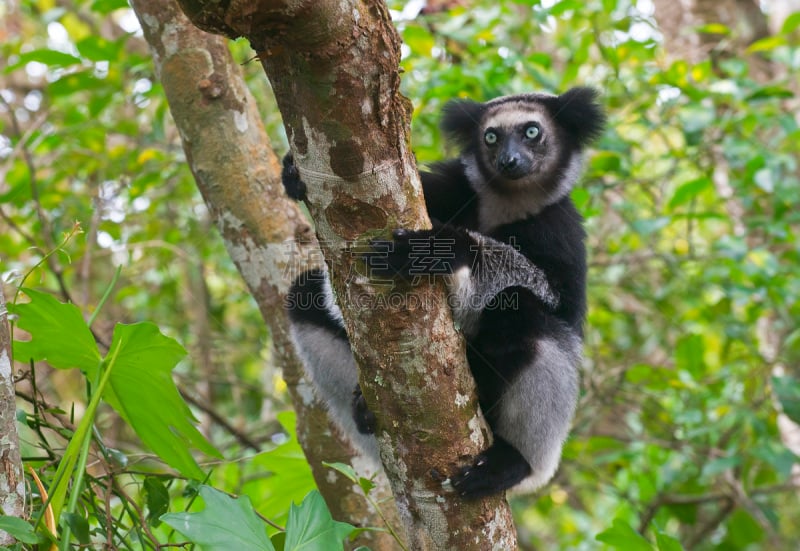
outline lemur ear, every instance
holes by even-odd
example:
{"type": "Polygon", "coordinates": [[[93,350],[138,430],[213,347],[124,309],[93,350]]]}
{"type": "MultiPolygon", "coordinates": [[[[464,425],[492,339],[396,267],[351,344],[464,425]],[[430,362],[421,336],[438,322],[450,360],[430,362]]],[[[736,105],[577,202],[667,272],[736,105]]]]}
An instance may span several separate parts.
{"type": "Polygon", "coordinates": [[[573,138],[578,149],[584,147],[602,134],[606,119],[604,112],[598,102],[599,92],[591,87],[577,87],[569,90],[556,98],[557,100],[552,112],[555,119],[573,138]]]}
{"type": "Polygon", "coordinates": [[[480,103],[470,100],[451,100],[444,107],[440,126],[447,138],[453,141],[463,149],[469,147],[474,138],[475,130],[479,123],[485,110],[485,104],[480,103]]]}

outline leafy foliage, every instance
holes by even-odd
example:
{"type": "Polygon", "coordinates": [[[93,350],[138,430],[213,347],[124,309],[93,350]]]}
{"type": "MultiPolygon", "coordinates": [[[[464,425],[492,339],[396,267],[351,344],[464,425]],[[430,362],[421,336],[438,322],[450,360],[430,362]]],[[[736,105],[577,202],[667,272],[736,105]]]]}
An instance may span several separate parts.
{"type": "Polygon", "coordinates": [[[137,432],[142,441],[168,463],[190,478],[201,479],[205,476],[189,452],[192,447],[214,456],[220,455],[202,436],[192,424],[193,416],[181,398],[170,376],[171,370],[186,352],[176,341],[161,334],[155,325],[145,322],[132,325],[116,324],[108,358],[101,359],[93,338],[80,313],[74,305],[61,303],[49,295],[26,288],[25,293],[32,299],[29,303],[17,305],[13,310],[19,317],[19,327],[28,331],[33,339],[29,341],[15,341],[14,355],[17,360],[47,361],[52,367],[61,368],[77,367],[86,373],[90,381],[96,378],[101,365],[108,365],[113,360],[114,368],[109,377],[109,384],[104,398],[137,432]]]}
{"type": "Polygon", "coordinates": [[[162,516],[161,520],[184,534],[207,551],[219,550],[226,551],[233,548],[245,550],[328,551],[342,547],[342,542],[354,529],[351,525],[333,520],[319,492],[315,490],[309,493],[299,506],[291,505],[285,532],[280,533],[279,537],[268,538],[263,524],[258,518],[248,497],[232,498],[219,491],[207,486],[201,486],[199,492],[206,506],[202,512],[192,513],[172,513],[162,516]]]}
{"type": "Polygon", "coordinates": [[[161,520],[185,535],[205,550],[210,551],[218,550],[223,551],[233,548],[251,551],[264,550],[274,551],[274,547],[267,536],[265,526],[258,518],[247,496],[234,499],[219,491],[207,486],[200,486],[199,493],[206,506],[202,512],[192,513],[170,513],[162,516],[161,520]]]}
{"type": "MultiPolygon", "coordinates": [[[[519,0],[504,2],[436,2],[451,9],[418,15],[404,2],[393,2],[403,40],[403,91],[414,103],[413,146],[421,164],[441,158],[448,150],[435,127],[442,104],[452,97],[485,98],[530,90],[559,92],[579,83],[600,87],[610,116],[609,128],[586,162],[586,178],[572,196],[586,218],[591,256],[590,297],[583,398],[557,481],[538,495],[516,497],[513,502],[522,548],[585,549],[790,549],[798,539],[797,450],[784,444],[800,422],[800,281],[797,277],[800,192],[797,112],[800,14],[789,15],[772,34],[739,49],[733,45],[739,31],[710,20],[696,31],[722,37],[709,58],[693,64],[676,51],[666,51],[659,20],[650,3],[625,0],[519,0]],[[754,70],[767,64],[767,77],[754,70]]],[[[35,467],[62,513],[57,530],[75,543],[144,548],[182,541],[163,519],[213,520],[222,503],[258,545],[293,548],[307,541],[302,528],[314,526],[340,540],[346,531],[324,515],[288,418],[277,419],[288,405],[262,322],[211,224],[192,180],[147,51],[126,1],[110,0],[64,4],[35,0],[0,8],[0,270],[10,298],[25,283],[28,302],[15,301],[21,430],[26,463],[35,467]],[[124,267],[111,299],[101,298],[118,265],[124,267]],[[229,459],[210,465],[197,452],[213,457],[217,448],[229,459]],[[264,528],[254,510],[287,529],[264,528]],[[234,500],[193,478],[252,500],[234,500]],[[207,509],[193,513],[199,491],[207,509]],[[191,413],[181,395],[193,398],[191,413]]],[[[0,526],[29,546],[45,537],[44,495],[36,494],[30,525],[0,517],[0,526]]],[[[275,143],[284,143],[277,111],[269,99],[258,63],[245,65],[275,143]]],[[[246,43],[231,46],[242,62],[251,56],[246,43]]],[[[354,484],[369,496],[370,482],[351,473],[354,484]]],[[[215,541],[192,532],[198,543],[215,541]]]]}

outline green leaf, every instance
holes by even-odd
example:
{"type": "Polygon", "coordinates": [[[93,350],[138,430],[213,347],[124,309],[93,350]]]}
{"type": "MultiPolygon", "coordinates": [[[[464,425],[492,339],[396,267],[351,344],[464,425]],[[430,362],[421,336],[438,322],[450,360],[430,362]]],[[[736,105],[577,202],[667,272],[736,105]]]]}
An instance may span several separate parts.
{"type": "Polygon", "coordinates": [[[81,544],[86,545],[90,544],[90,529],[88,521],[82,516],[76,513],[65,513],[62,516],[70,527],[71,531],[76,537],[81,544]]]}
{"type": "Polygon", "coordinates": [[[611,527],[597,535],[596,539],[610,546],[615,549],[619,549],[625,551],[652,551],[653,547],[648,541],[634,530],[628,523],[621,519],[615,519],[611,527]]]}
{"type": "Polygon", "coordinates": [[[164,514],[168,512],[170,498],[169,493],[166,487],[160,479],[155,477],[147,477],[144,481],[144,488],[146,495],[146,500],[148,512],[148,521],[154,526],[160,525],[160,517],[164,514]]]}
{"type": "Polygon", "coordinates": [[[693,198],[702,192],[712,187],[712,183],[709,177],[704,176],[681,184],[676,190],[668,204],[668,208],[672,210],[687,203],[693,198]]]}
{"type": "Polygon", "coordinates": [[[343,463],[337,462],[332,463],[324,462],[323,463],[324,466],[334,469],[342,474],[352,482],[356,483],[358,479],[358,476],[352,466],[343,463]]]}
{"type": "Polygon", "coordinates": [[[742,460],[742,457],[734,455],[733,456],[717,458],[705,463],[702,469],[701,476],[707,479],[725,471],[733,468],[741,464],[742,460]]]}
{"type": "Polygon", "coordinates": [[[658,218],[644,219],[638,219],[633,221],[631,225],[634,231],[644,236],[647,236],[657,232],[669,225],[670,221],[670,217],[656,217],[658,218]]]}
{"type": "Polygon", "coordinates": [[[161,520],[200,546],[205,551],[227,551],[233,549],[244,551],[252,550],[256,551],[275,550],[266,533],[265,525],[257,516],[248,497],[233,498],[209,486],[201,485],[199,493],[205,504],[205,510],[195,513],[169,513],[162,516],[161,520]]]}
{"type": "Polygon", "coordinates": [[[358,476],[355,470],[349,465],[342,463],[331,463],[323,462],[324,466],[331,468],[339,472],[353,482],[358,484],[366,496],[370,491],[376,487],[375,483],[370,479],[358,476]]]}
{"type": "Polygon", "coordinates": [[[676,346],[675,355],[676,367],[680,370],[686,371],[696,380],[703,375],[705,363],[703,358],[705,349],[704,345],[703,336],[694,334],[682,337],[678,342],[676,346]]]}
{"type": "Polygon", "coordinates": [[[315,489],[305,498],[299,507],[292,504],[286,528],[286,540],[284,549],[288,551],[300,550],[307,551],[330,551],[343,548],[342,541],[355,529],[351,525],[333,520],[329,511],[320,493],[315,489]]]}
{"type": "Polygon", "coordinates": [[[24,293],[31,299],[30,303],[10,305],[10,310],[19,316],[17,326],[31,334],[31,341],[14,341],[14,354],[17,361],[26,362],[30,359],[37,361],[46,361],[52,366],[59,369],[79,368],[91,378],[96,372],[101,360],[95,341],[79,309],[73,305],[60,302],[51,295],[30,289],[23,289],[24,293]]]}
{"type": "Polygon", "coordinates": [[[621,157],[618,153],[610,151],[602,151],[592,155],[590,162],[590,170],[594,172],[612,172],[620,170],[622,163],[621,157]]]}
{"type": "Polygon", "coordinates": [[[197,479],[204,479],[204,474],[190,453],[190,448],[195,448],[209,455],[220,457],[219,453],[194,426],[192,413],[180,395],[171,376],[171,371],[186,352],[178,342],[162,334],[156,326],[148,321],[130,325],[116,324],[110,349],[120,347],[115,367],[110,380],[110,387],[104,397],[132,427],[143,442],[163,460],[186,476],[197,479]]]}
{"type": "Polygon", "coordinates": [[[761,87],[751,94],[746,97],[748,101],[773,98],[782,99],[792,98],[795,94],[789,89],[785,87],[777,85],[770,85],[761,87]]]}
{"type": "Polygon", "coordinates": [[[786,18],[782,26],[781,30],[781,34],[788,34],[792,32],[800,26],[800,11],[799,11],[792,14],[786,18]]]}
{"type": "Polygon", "coordinates": [[[91,35],[75,43],[76,47],[82,56],[87,59],[94,62],[112,60],[118,59],[121,47],[119,43],[106,40],[97,36],[91,35]]]}
{"type": "Polygon", "coordinates": [[[82,63],[80,58],[56,50],[44,49],[38,49],[21,54],[16,62],[6,67],[4,72],[7,74],[31,62],[38,62],[46,65],[52,68],[63,68],[82,63]]]}
{"type": "Polygon", "coordinates": [[[24,520],[20,518],[12,516],[0,516],[0,530],[5,531],[19,541],[28,544],[34,544],[39,543],[39,538],[30,524],[24,520]]]}
{"type": "Polygon", "coordinates": [[[784,413],[795,423],[800,423],[800,381],[790,376],[782,376],[778,377],[772,377],[772,386],[774,391],[778,398],[784,413]]]}
{"type": "Polygon", "coordinates": [[[253,458],[253,467],[262,472],[269,472],[277,475],[245,485],[245,491],[252,489],[251,496],[257,491],[260,498],[257,502],[258,510],[268,518],[278,523],[285,523],[288,511],[292,503],[298,503],[316,487],[309,464],[297,440],[295,432],[295,413],[291,411],[278,413],[278,420],[290,436],[289,440],[272,450],[260,454],[253,458]]]}
{"type": "Polygon", "coordinates": [[[124,9],[129,7],[128,0],[95,0],[91,6],[92,11],[104,15],[109,13],[117,9],[124,9]]]}
{"type": "Polygon", "coordinates": [[[683,551],[683,547],[680,542],[680,541],[671,536],[660,531],[657,531],[655,535],[656,537],[656,542],[658,551],[683,551]]]}
{"type": "Polygon", "coordinates": [[[725,541],[730,545],[729,549],[748,549],[751,545],[763,540],[765,535],[764,529],[745,509],[737,508],[726,522],[726,534],[725,541]]]}
{"type": "Polygon", "coordinates": [[[696,29],[698,33],[710,34],[727,35],[731,33],[730,29],[726,25],[719,23],[712,23],[699,26],[696,29]]]}
{"type": "Polygon", "coordinates": [[[93,426],[96,412],[102,396],[107,387],[110,376],[114,369],[117,350],[113,347],[110,351],[110,358],[105,371],[101,375],[94,392],[75,430],[59,463],[49,489],[50,503],[56,523],[61,524],[61,511],[70,485],[70,481],[77,471],[79,479],[82,475],[80,470],[76,471],[83,450],[88,450],[87,444],[92,435],[91,430],[93,426]]]}
{"type": "Polygon", "coordinates": [[[786,44],[786,38],[780,35],[773,35],[756,41],[749,45],[745,52],[750,53],[754,53],[770,51],[778,47],[786,44]]]}

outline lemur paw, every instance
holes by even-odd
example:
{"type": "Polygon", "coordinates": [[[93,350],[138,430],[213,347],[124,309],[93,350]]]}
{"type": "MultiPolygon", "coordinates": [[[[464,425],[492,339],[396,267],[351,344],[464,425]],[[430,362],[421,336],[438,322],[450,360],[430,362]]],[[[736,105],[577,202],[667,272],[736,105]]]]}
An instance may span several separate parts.
{"type": "Polygon", "coordinates": [[[302,201],[306,200],[306,184],[300,178],[299,172],[294,162],[292,153],[288,152],[283,158],[283,168],[281,173],[283,186],[288,197],[297,201],[302,201]]]}
{"type": "Polygon", "coordinates": [[[373,275],[379,277],[398,277],[408,280],[421,276],[452,274],[454,270],[452,259],[456,258],[458,240],[452,236],[457,232],[447,226],[438,225],[431,230],[419,230],[399,229],[393,230],[393,240],[374,240],[370,242],[371,250],[361,255],[373,275]]]}
{"type": "Polygon", "coordinates": [[[353,417],[358,431],[364,434],[374,434],[376,427],[376,419],[374,413],[370,411],[363,396],[360,386],[357,385],[353,393],[353,399],[352,403],[353,417]]]}

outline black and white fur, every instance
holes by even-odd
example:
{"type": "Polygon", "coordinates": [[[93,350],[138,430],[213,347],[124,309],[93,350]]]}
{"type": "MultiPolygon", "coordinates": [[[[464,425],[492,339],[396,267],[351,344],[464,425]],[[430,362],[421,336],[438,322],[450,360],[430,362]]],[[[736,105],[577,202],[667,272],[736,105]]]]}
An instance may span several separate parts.
{"type": "MultiPolygon", "coordinates": [[[[553,478],[576,406],[586,300],[585,292],[586,264],[582,219],[568,195],[580,175],[584,148],[602,132],[605,118],[591,88],[575,88],[561,95],[527,94],[502,97],[485,103],[459,100],[446,104],[442,121],[443,132],[460,147],[460,158],[434,164],[429,172],[421,172],[426,205],[434,227],[428,231],[395,230],[392,241],[376,241],[365,259],[374,274],[411,280],[420,276],[446,276],[455,320],[466,339],[469,366],[476,382],[480,404],[495,441],[468,466],[451,475],[447,483],[466,498],[490,494],[521,484],[529,491],[540,487],[553,478]]],[[[366,454],[377,459],[376,443],[364,434],[374,431],[374,420],[357,388],[357,372],[339,311],[324,271],[311,271],[299,277],[290,290],[289,302],[292,336],[312,380],[343,430],[366,454]]],[[[305,199],[305,187],[288,155],[284,162],[284,184],[291,197],[305,199]]]]}

